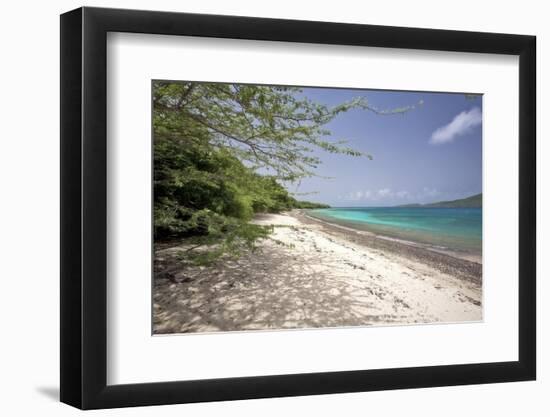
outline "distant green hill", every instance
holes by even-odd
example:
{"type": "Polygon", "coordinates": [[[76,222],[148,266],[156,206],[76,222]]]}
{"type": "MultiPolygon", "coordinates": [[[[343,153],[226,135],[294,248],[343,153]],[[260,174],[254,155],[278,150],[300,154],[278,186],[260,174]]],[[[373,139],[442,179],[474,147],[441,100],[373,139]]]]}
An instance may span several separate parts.
{"type": "Polygon", "coordinates": [[[428,207],[451,208],[482,208],[482,193],[462,199],[448,201],[444,201],[427,204],[413,204],[401,205],[397,207],[428,207]]]}

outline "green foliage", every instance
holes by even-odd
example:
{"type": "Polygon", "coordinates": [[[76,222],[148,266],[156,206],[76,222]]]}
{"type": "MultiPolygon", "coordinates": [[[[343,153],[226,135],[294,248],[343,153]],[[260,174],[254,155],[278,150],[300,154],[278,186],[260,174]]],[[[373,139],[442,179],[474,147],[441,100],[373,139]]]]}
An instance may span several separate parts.
{"type": "Polygon", "coordinates": [[[321,161],[310,153],[316,148],[357,157],[363,154],[345,146],[345,141],[332,142],[326,139],[331,134],[323,127],[339,114],[354,108],[366,109],[381,114],[391,114],[369,107],[365,99],[358,99],[330,108],[301,97],[299,88],[207,83],[157,81],[153,83],[154,185],[154,231],[156,240],[185,238],[190,248],[181,254],[185,259],[199,263],[208,263],[223,255],[236,256],[242,248],[254,249],[254,242],[269,235],[270,228],[249,223],[255,213],[266,212],[274,213],[295,208],[320,208],[326,206],[313,203],[296,201],[281,184],[298,180],[303,177],[314,175],[314,170],[321,161]]]}
{"type": "Polygon", "coordinates": [[[190,263],[196,265],[208,265],[222,256],[237,258],[243,249],[256,250],[255,242],[259,239],[268,238],[270,234],[273,230],[273,226],[261,226],[235,220],[229,217],[222,218],[221,216],[216,219],[218,223],[210,229],[210,233],[202,236],[195,236],[187,239],[189,248],[180,252],[179,257],[181,261],[190,263]]]}
{"type": "Polygon", "coordinates": [[[295,208],[302,209],[317,209],[330,208],[330,206],[325,204],[317,203],[306,201],[295,201],[294,206],[295,208]]]}
{"type": "MultiPolygon", "coordinates": [[[[331,133],[323,127],[338,115],[353,108],[361,108],[383,114],[387,114],[369,106],[364,97],[330,108],[300,97],[300,89],[292,87],[260,86],[229,84],[183,82],[179,83],[158,81],[153,83],[153,121],[156,137],[168,138],[174,141],[197,142],[212,149],[226,149],[252,169],[261,168],[270,172],[282,180],[293,181],[305,176],[314,175],[313,169],[320,163],[320,159],[310,154],[316,147],[332,153],[339,153],[360,157],[360,152],[345,146],[345,140],[334,142],[326,139],[331,133]]],[[[400,108],[397,112],[407,111],[400,108]]]]}
{"type": "Polygon", "coordinates": [[[465,99],[468,100],[478,100],[476,99],[483,97],[479,94],[464,94],[465,99]]]}

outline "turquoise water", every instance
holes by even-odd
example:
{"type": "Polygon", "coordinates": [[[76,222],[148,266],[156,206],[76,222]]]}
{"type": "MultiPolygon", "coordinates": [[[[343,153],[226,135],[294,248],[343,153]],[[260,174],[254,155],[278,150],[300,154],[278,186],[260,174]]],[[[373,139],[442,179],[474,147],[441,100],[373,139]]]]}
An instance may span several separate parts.
{"type": "Polygon", "coordinates": [[[309,215],[331,222],[338,223],[357,229],[366,230],[386,236],[432,246],[436,248],[458,251],[464,251],[480,255],[482,247],[482,208],[405,208],[393,207],[387,208],[377,207],[375,208],[338,208],[310,210],[309,215]]]}

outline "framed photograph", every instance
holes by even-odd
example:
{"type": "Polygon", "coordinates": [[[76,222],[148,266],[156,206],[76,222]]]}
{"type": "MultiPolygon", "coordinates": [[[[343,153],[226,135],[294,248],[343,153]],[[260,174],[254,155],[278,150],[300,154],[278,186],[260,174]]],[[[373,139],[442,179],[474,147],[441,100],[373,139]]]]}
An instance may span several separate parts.
{"type": "Polygon", "coordinates": [[[93,8],[84,7],[61,15],[61,401],[82,409],[104,408],[534,380],[536,375],[536,340],[535,37],[529,36],[289,20],[93,8]]]}

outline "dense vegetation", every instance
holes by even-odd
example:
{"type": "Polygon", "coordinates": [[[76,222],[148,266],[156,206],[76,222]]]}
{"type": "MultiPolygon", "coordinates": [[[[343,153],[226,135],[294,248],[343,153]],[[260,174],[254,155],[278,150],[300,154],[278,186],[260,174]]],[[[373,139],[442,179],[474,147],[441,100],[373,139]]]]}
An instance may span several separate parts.
{"type": "Polygon", "coordinates": [[[399,206],[402,207],[420,207],[443,208],[482,208],[482,194],[478,194],[462,199],[455,200],[449,201],[443,201],[427,204],[410,204],[399,206]]]}
{"type": "MultiPolygon", "coordinates": [[[[244,247],[253,248],[256,240],[269,235],[271,228],[248,223],[256,212],[278,212],[295,208],[318,208],[327,206],[297,201],[283,186],[313,174],[320,161],[311,152],[316,149],[358,157],[363,154],[345,146],[345,141],[327,141],[330,133],[323,127],[340,113],[356,108],[382,113],[368,105],[364,99],[358,99],[330,108],[302,97],[300,89],[287,87],[207,83],[154,81],[153,86],[154,184],[154,227],[155,241],[185,238],[190,245],[188,259],[194,253],[193,249],[207,245],[213,250],[199,251],[198,260],[209,261],[225,253],[237,253],[244,247]]],[[[390,113],[400,113],[408,109],[397,109],[390,113]]]]}
{"type": "Polygon", "coordinates": [[[325,204],[306,201],[297,201],[293,204],[294,208],[301,209],[317,209],[330,208],[330,205],[325,204]]]}

